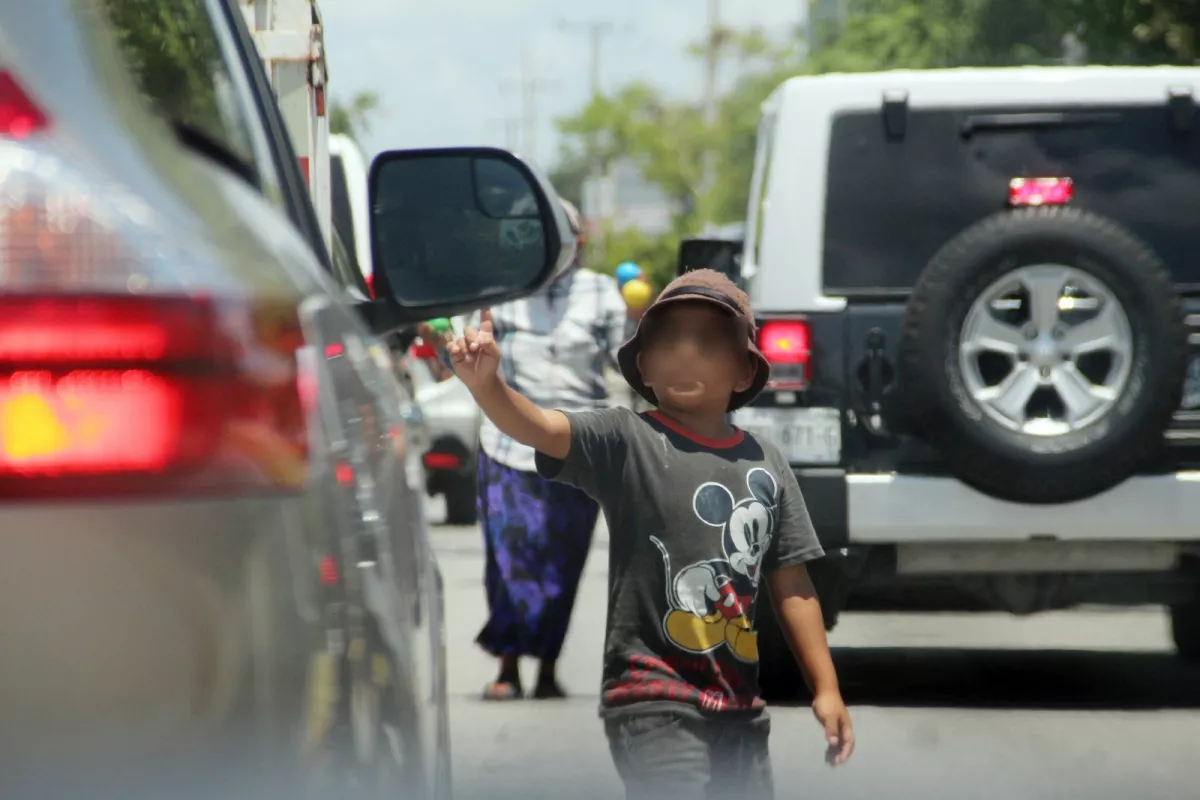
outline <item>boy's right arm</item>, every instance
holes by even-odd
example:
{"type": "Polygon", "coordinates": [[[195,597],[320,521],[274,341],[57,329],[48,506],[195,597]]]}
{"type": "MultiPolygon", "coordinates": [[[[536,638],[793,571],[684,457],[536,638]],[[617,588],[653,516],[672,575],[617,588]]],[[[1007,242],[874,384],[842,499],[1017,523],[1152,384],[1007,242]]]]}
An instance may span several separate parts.
{"type": "Polygon", "coordinates": [[[468,386],[481,410],[501,432],[518,442],[558,460],[566,459],[570,451],[571,437],[571,427],[566,415],[559,411],[541,409],[507,385],[497,374],[491,380],[477,387],[468,386]]]}
{"type": "Polygon", "coordinates": [[[428,325],[421,325],[419,333],[426,342],[439,342],[445,347],[456,375],[470,391],[483,413],[507,436],[555,459],[565,459],[570,452],[571,426],[563,412],[541,409],[507,385],[498,373],[501,354],[493,333],[493,324],[490,312],[485,310],[480,315],[479,327],[468,326],[461,338],[455,339],[452,333],[438,333],[428,325]]]}

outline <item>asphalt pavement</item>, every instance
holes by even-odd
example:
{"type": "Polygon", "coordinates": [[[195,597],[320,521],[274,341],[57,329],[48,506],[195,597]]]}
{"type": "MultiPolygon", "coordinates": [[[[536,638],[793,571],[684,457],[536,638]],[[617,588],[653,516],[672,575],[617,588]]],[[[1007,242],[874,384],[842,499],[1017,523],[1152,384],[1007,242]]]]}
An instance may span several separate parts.
{"type": "MultiPolygon", "coordinates": [[[[821,736],[806,706],[773,706],[772,751],[779,797],[804,799],[1043,800],[1054,798],[1173,800],[1200,796],[1200,672],[1183,667],[1172,655],[1166,618],[1159,608],[1083,610],[1018,618],[997,614],[846,614],[831,637],[846,698],[852,707],[859,745],[853,762],[836,771],[823,766],[821,736]]],[[[433,527],[433,537],[445,578],[456,797],[462,799],[622,798],[597,713],[607,568],[606,530],[600,522],[559,671],[571,696],[567,700],[488,703],[479,699],[483,685],[494,677],[494,663],[472,643],[486,616],[481,536],[476,528],[433,527]]],[[[438,502],[430,503],[431,518],[440,519],[438,502]]],[[[535,675],[532,662],[525,668],[527,684],[535,675]]]]}

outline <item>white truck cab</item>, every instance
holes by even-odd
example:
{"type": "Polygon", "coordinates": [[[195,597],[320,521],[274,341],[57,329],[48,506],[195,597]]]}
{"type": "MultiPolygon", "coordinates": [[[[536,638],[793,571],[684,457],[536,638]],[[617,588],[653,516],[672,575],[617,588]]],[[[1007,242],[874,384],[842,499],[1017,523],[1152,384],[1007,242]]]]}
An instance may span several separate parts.
{"type": "MultiPolygon", "coordinates": [[[[778,444],[793,464],[828,556],[812,568],[830,627],[839,608],[888,603],[894,593],[960,595],[964,605],[1026,613],[1087,603],[1162,604],[1172,607],[1176,644],[1184,656],[1200,657],[1200,392],[1200,228],[1200,123],[1194,100],[1200,68],[1033,68],[908,71],[792,78],[764,103],[740,272],[760,323],[760,347],[773,364],[773,382],[754,405],[735,414],[735,422],[778,444]]],[[[764,684],[786,667],[785,652],[764,646],[764,684]]]]}

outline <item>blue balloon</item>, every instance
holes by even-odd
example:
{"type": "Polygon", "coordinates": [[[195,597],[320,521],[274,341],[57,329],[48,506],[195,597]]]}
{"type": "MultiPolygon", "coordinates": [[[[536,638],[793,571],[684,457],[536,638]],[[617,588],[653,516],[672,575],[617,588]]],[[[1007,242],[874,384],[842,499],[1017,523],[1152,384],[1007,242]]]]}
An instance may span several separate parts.
{"type": "Polygon", "coordinates": [[[627,283],[638,278],[642,275],[641,269],[633,262],[625,262],[617,267],[615,275],[619,285],[622,287],[627,283]]]}

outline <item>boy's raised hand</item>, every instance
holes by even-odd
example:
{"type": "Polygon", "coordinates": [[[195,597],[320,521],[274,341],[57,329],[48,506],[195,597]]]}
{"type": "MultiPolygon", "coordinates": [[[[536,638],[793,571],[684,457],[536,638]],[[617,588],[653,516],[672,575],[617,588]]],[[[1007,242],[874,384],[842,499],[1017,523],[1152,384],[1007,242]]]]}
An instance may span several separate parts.
{"type": "Polygon", "coordinates": [[[500,359],[500,352],[493,335],[493,323],[489,310],[483,310],[478,332],[471,325],[466,328],[462,337],[456,339],[452,332],[438,333],[428,324],[420,325],[419,334],[426,342],[439,343],[447,350],[456,376],[473,392],[484,387],[496,378],[500,359]]]}

